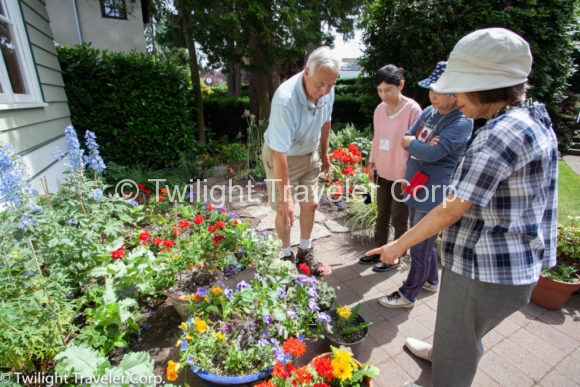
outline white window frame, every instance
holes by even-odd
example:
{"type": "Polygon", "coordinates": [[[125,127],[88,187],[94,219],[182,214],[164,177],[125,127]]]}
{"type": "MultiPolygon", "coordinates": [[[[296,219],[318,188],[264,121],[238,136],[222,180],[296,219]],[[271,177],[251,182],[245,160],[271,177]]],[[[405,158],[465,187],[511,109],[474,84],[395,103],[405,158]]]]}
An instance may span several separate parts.
{"type": "Polygon", "coordinates": [[[10,26],[11,32],[14,42],[20,69],[26,91],[24,94],[14,93],[11,86],[5,61],[0,54],[0,83],[2,87],[0,94],[0,110],[4,110],[45,106],[43,99],[41,90],[32,53],[22,15],[19,1],[9,0],[0,0],[6,15],[0,15],[0,20],[6,23],[10,26]]]}

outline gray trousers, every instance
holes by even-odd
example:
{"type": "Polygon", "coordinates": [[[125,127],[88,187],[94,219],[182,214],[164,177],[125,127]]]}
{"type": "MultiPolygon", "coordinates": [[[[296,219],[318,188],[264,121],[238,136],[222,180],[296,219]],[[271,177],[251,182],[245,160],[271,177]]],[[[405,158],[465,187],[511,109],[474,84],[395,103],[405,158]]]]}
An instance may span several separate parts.
{"type": "Polygon", "coordinates": [[[456,387],[471,386],[476,373],[478,364],[483,354],[482,338],[491,330],[498,325],[507,317],[529,303],[531,292],[536,284],[514,286],[487,283],[473,280],[444,268],[442,272],[433,345],[432,360],[433,387],[456,387]]]}

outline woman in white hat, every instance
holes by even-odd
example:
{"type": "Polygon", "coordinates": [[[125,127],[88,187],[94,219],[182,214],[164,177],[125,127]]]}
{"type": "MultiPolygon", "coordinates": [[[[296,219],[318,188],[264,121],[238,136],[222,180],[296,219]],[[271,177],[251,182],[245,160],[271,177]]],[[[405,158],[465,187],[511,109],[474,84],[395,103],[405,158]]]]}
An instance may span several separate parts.
{"type": "Polygon", "coordinates": [[[449,57],[446,71],[431,88],[438,93],[454,93],[459,108],[468,118],[485,118],[487,123],[476,131],[451,180],[455,191],[399,239],[366,254],[381,254],[381,261],[391,265],[412,246],[442,230],[442,274],[433,345],[410,338],[405,342],[410,351],[417,356],[432,361],[433,386],[470,386],[476,373],[478,364],[483,352],[482,337],[507,317],[527,304],[542,269],[556,264],[557,187],[557,141],[544,105],[526,98],[526,85],[533,59],[528,44],[521,36],[502,28],[487,28],[468,34],[457,43],[449,57]]]}

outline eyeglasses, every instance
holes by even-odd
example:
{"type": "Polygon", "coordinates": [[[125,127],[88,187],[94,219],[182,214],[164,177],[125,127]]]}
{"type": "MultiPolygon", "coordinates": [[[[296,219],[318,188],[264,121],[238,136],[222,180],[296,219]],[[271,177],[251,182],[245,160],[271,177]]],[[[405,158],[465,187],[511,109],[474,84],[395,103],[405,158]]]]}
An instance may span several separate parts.
{"type": "Polygon", "coordinates": [[[322,107],[326,106],[327,102],[326,101],[318,105],[314,105],[314,103],[309,102],[308,106],[308,110],[310,111],[314,111],[322,108],[322,107]]]}

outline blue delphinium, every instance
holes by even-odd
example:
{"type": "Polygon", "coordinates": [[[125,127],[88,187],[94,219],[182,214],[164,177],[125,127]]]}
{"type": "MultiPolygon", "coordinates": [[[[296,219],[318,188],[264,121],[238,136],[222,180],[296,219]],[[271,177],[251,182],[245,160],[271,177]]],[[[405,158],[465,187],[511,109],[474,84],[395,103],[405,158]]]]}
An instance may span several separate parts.
{"type": "Polygon", "coordinates": [[[92,191],[92,196],[97,202],[101,202],[103,198],[103,193],[101,189],[97,188],[92,191]]]}
{"type": "Polygon", "coordinates": [[[106,167],[105,163],[100,155],[98,150],[99,146],[96,141],[96,135],[88,129],[85,133],[85,143],[89,154],[83,156],[84,163],[87,165],[97,173],[101,173],[106,167]]]}
{"type": "Polygon", "coordinates": [[[9,144],[0,144],[0,207],[12,206],[17,207],[25,200],[35,195],[36,192],[27,181],[25,172],[19,158],[16,154],[13,146],[9,144]]]}
{"type": "Polygon", "coordinates": [[[80,170],[84,169],[84,164],[82,163],[84,151],[80,146],[76,132],[72,125],[70,125],[65,128],[65,133],[67,149],[67,158],[69,162],[69,168],[74,171],[80,170]]]}

